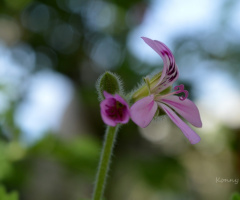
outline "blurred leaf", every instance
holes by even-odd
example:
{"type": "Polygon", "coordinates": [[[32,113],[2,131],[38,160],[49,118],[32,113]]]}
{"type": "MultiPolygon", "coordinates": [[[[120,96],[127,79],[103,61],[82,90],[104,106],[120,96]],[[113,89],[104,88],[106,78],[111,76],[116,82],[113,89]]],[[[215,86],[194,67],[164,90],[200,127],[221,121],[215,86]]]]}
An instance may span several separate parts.
{"type": "Polygon", "coordinates": [[[240,194],[238,193],[233,193],[231,197],[231,200],[240,200],[240,194]]]}
{"type": "Polygon", "coordinates": [[[14,188],[19,187],[26,178],[27,170],[29,169],[29,165],[22,160],[25,158],[25,150],[18,142],[14,141],[8,143],[2,142],[0,140],[0,181],[11,188],[14,188]],[[21,165],[24,164],[24,166],[21,165]]]}
{"type": "Polygon", "coordinates": [[[33,157],[37,155],[55,159],[67,167],[76,172],[83,173],[86,175],[93,175],[95,171],[97,164],[99,153],[101,148],[98,142],[94,139],[90,137],[83,137],[75,138],[69,141],[62,140],[51,134],[49,134],[31,148],[30,152],[33,157]]]}
{"type": "Polygon", "coordinates": [[[11,175],[12,170],[12,166],[10,161],[9,160],[7,156],[6,150],[7,148],[7,144],[3,142],[0,141],[0,180],[2,180],[9,176],[10,173],[11,175]]]}
{"type": "Polygon", "coordinates": [[[155,158],[151,160],[143,160],[138,163],[138,167],[140,174],[149,185],[156,188],[167,189],[182,190],[185,184],[183,184],[184,178],[184,169],[177,159],[167,157],[163,157],[161,158],[155,158]]]}
{"type": "Polygon", "coordinates": [[[15,101],[17,102],[10,102],[11,104],[7,110],[3,113],[1,113],[3,117],[4,121],[3,128],[5,133],[9,139],[13,139],[13,138],[17,139],[21,135],[21,131],[17,124],[16,126],[15,119],[15,114],[17,106],[19,102],[15,101]]]}
{"type": "Polygon", "coordinates": [[[12,1],[5,0],[6,5],[12,9],[16,10],[20,10],[22,9],[32,1],[33,0],[10,0],[12,1]]]}
{"type": "Polygon", "coordinates": [[[23,158],[24,158],[26,152],[25,151],[25,150],[19,142],[13,141],[9,143],[7,147],[6,152],[8,159],[12,161],[17,161],[22,159],[23,158]]]}
{"type": "Polygon", "coordinates": [[[17,192],[13,191],[15,192],[7,193],[4,187],[2,186],[0,186],[0,199],[3,200],[18,200],[18,196],[17,192]]]}

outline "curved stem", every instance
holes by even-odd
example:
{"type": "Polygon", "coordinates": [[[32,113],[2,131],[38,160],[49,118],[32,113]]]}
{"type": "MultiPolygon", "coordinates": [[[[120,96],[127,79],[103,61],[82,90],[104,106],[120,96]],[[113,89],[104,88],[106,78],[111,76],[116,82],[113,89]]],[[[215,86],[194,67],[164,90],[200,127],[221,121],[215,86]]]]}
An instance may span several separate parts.
{"type": "Polygon", "coordinates": [[[106,130],[104,143],[99,163],[98,171],[97,173],[94,191],[93,194],[92,200],[101,200],[102,198],[105,186],[107,174],[109,169],[110,162],[113,148],[114,146],[116,135],[117,135],[118,125],[115,127],[108,126],[106,130]]]}

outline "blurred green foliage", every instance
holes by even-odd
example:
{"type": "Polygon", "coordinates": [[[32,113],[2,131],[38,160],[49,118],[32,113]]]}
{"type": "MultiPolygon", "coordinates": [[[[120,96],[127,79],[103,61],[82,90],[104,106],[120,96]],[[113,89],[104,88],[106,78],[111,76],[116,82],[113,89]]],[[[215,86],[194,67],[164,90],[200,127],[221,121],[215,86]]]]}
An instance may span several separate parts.
{"type": "Polygon", "coordinates": [[[0,199],[3,200],[18,200],[18,194],[15,192],[7,193],[4,187],[2,186],[0,186],[0,199]]]}
{"type": "Polygon", "coordinates": [[[99,142],[92,138],[88,137],[75,138],[74,140],[69,141],[65,141],[60,139],[53,134],[49,134],[32,146],[27,149],[24,149],[17,143],[2,144],[1,147],[1,182],[10,187],[19,188],[29,183],[27,183],[31,178],[29,175],[34,172],[29,172],[35,169],[35,162],[40,159],[43,163],[51,161],[57,165],[63,166],[67,173],[72,174],[72,176],[80,176],[80,182],[93,182],[94,176],[98,162],[98,158],[99,154],[100,146],[99,142]]]}
{"type": "Polygon", "coordinates": [[[233,195],[232,193],[231,200],[240,200],[240,194],[238,193],[234,193],[233,195]]]}
{"type": "Polygon", "coordinates": [[[46,158],[55,159],[62,164],[68,168],[71,172],[81,173],[91,177],[94,173],[96,169],[95,168],[98,162],[99,150],[101,147],[99,143],[95,140],[93,138],[87,137],[75,138],[74,140],[66,142],[52,135],[48,135],[37,143],[33,147],[29,149],[30,154],[29,156],[33,157],[37,156],[41,156],[46,158]]]}
{"type": "Polygon", "coordinates": [[[146,182],[147,183],[152,187],[157,188],[155,189],[160,188],[164,190],[167,189],[167,190],[182,191],[184,190],[186,186],[182,183],[186,178],[184,175],[184,169],[176,158],[166,157],[161,156],[158,158],[154,158],[154,159],[147,162],[143,160],[138,163],[135,163],[138,165],[139,175],[143,177],[146,182]]]}

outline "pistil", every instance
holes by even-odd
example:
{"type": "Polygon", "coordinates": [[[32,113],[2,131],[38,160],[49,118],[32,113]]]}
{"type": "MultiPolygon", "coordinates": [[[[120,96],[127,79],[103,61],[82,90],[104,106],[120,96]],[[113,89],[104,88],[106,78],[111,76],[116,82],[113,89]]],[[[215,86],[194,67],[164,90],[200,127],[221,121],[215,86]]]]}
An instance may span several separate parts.
{"type": "Polygon", "coordinates": [[[177,94],[184,93],[184,95],[179,96],[179,98],[182,102],[183,101],[187,98],[189,93],[188,92],[187,90],[184,90],[184,85],[182,84],[177,86],[176,87],[175,85],[174,90],[178,90],[171,93],[169,93],[165,95],[157,95],[155,96],[156,100],[158,100],[171,95],[177,94]]]}

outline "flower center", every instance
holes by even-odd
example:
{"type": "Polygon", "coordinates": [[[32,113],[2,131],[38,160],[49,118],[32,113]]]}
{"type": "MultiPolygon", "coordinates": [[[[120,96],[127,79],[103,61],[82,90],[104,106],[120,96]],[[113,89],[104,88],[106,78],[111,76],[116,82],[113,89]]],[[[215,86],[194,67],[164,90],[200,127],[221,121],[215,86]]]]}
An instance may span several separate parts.
{"type": "Polygon", "coordinates": [[[111,105],[106,105],[107,107],[106,112],[108,115],[110,117],[114,119],[121,120],[123,119],[123,116],[126,110],[126,106],[119,102],[114,99],[113,99],[114,101],[112,105],[110,106],[111,105]]]}

